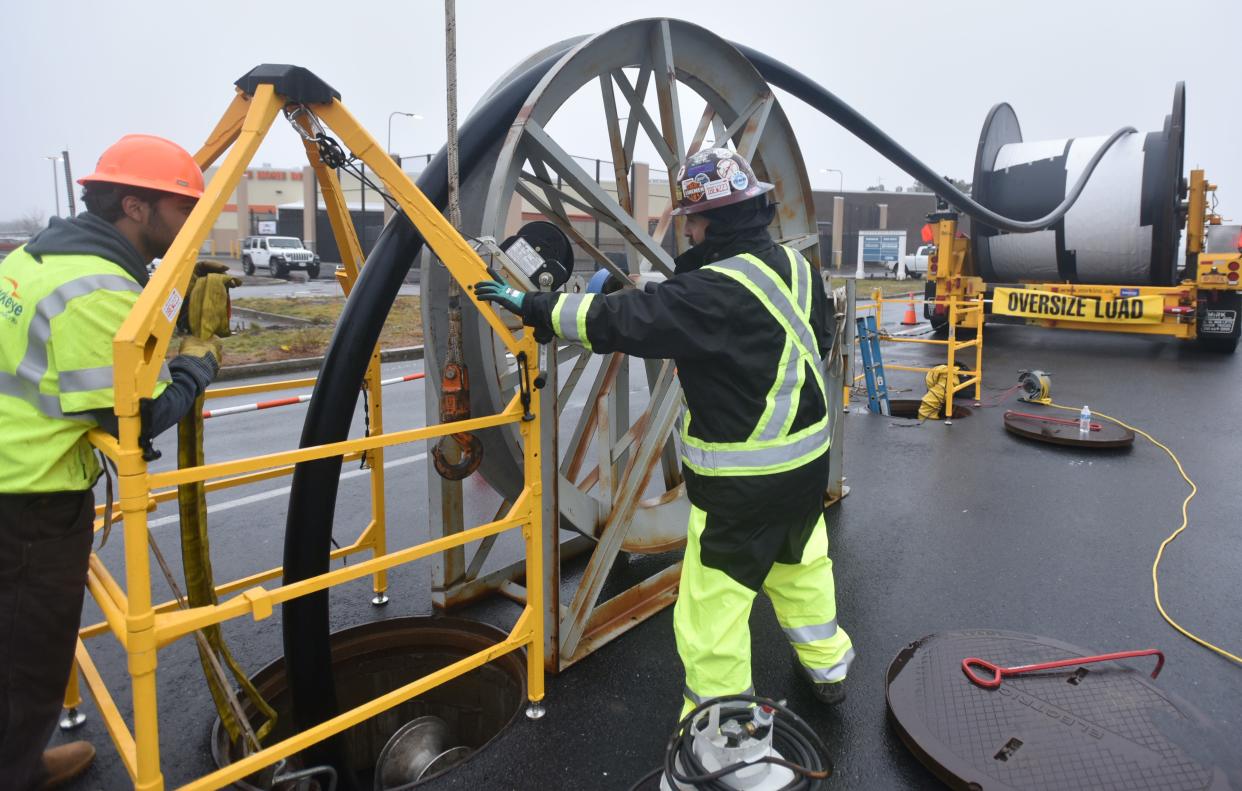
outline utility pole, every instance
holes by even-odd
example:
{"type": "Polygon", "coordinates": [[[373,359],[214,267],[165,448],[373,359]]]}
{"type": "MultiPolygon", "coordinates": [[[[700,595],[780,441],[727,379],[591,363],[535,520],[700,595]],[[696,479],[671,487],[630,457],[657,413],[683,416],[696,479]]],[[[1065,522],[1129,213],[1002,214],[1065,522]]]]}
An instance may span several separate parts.
{"type": "MultiPolygon", "coordinates": [[[[451,273],[448,280],[447,341],[444,358],[437,361],[440,375],[439,407],[433,407],[431,399],[427,399],[428,423],[468,418],[468,413],[452,415],[448,408],[455,400],[468,409],[468,391],[461,392],[468,381],[462,348],[461,290],[451,273]]],[[[452,228],[459,229],[460,221],[456,100],[455,0],[445,0],[445,39],[447,114],[447,215],[452,228]]],[[[436,464],[428,464],[430,509],[429,518],[440,520],[440,534],[447,536],[462,532],[465,527],[461,479],[440,474],[436,464]]],[[[466,567],[463,547],[455,547],[435,556],[433,575],[433,604],[436,587],[446,591],[464,578],[466,567]]],[[[444,436],[436,443],[434,455],[443,466],[452,467],[463,462],[463,450],[451,436],[444,436]]],[[[433,307],[426,305],[423,313],[430,315],[433,307]]]]}
{"type": "Polygon", "coordinates": [[[55,216],[60,217],[59,184],[59,180],[56,165],[57,161],[59,161],[59,157],[52,155],[44,156],[51,162],[52,178],[54,189],[55,211],[55,216]]]}
{"type": "Polygon", "coordinates": [[[76,217],[76,206],[75,202],[71,166],[69,153],[67,147],[61,151],[66,188],[68,209],[70,217],[76,217]]]}

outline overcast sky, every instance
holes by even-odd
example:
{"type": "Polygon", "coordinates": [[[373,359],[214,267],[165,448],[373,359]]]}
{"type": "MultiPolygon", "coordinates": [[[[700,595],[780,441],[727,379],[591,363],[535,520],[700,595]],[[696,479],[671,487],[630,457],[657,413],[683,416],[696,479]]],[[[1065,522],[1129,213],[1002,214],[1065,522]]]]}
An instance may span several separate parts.
{"type": "MultiPolygon", "coordinates": [[[[1187,82],[1187,169],[1201,165],[1220,187],[1221,213],[1242,220],[1242,57],[1242,2],[1112,2],[1044,0],[1037,2],[811,2],[718,0],[710,3],[457,0],[459,103],[463,117],[497,77],[530,53],[555,41],[644,17],[679,16],[781,59],[834,91],[936,170],[969,180],[981,123],[993,103],[1012,103],[1028,141],[1100,135],[1129,124],[1144,132],[1161,128],[1178,79],[1187,82]]],[[[50,156],[68,146],[78,177],[88,172],[103,149],[126,132],[161,134],[195,150],[231,99],[233,80],[262,62],[305,64],[340,91],[347,106],[382,141],[392,110],[419,113],[423,120],[398,117],[392,123],[393,148],[404,155],[434,151],[446,140],[443,2],[245,2],[217,0],[207,4],[143,0],[8,2],[4,14],[5,45],[0,51],[0,105],[6,109],[0,148],[0,220],[54,208],[50,156]]],[[[910,184],[912,180],[834,124],[790,97],[781,95],[815,186],[835,187],[838,178],[819,169],[840,168],[847,189],[910,184]]],[[[281,121],[255,161],[282,168],[305,164],[300,145],[281,121]]],[[[559,140],[572,154],[607,157],[606,140],[597,129],[566,125],[559,140]]]]}

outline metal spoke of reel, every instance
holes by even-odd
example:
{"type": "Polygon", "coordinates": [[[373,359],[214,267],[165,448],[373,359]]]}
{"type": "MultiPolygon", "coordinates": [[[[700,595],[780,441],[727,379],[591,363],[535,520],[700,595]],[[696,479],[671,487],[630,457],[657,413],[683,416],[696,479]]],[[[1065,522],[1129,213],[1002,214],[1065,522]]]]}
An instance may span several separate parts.
{"type": "MultiPolygon", "coordinates": [[[[776,185],[773,196],[779,205],[773,235],[819,264],[818,236],[804,163],[790,125],[768,85],[740,53],[708,30],[677,20],[641,20],[578,41],[532,92],[504,141],[498,143],[462,187],[463,233],[505,239],[515,200],[521,200],[567,234],[583,259],[622,278],[643,268],[672,274],[674,256],[686,248],[678,222],[666,212],[651,226],[644,156],[673,179],[682,158],[708,145],[733,147],[751,160],[759,177],[776,185]],[[585,104],[600,108],[596,150],[612,159],[597,181],[554,134],[562,113],[573,115],[585,104]],[[593,222],[618,237],[625,250],[624,260],[613,260],[574,220],[593,222]]],[[[560,342],[556,410],[560,417],[559,510],[563,523],[588,537],[593,554],[561,631],[561,663],[572,661],[669,602],[677,579],[674,566],[596,608],[604,580],[619,552],[652,554],[677,549],[684,543],[688,510],[674,436],[682,398],[672,367],[661,361],[633,361],[623,355],[592,355],[579,346],[560,342]],[[647,384],[632,394],[631,380],[647,384]]],[[[516,385],[514,365],[480,316],[464,321],[466,362],[472,373],[472,408],[481,414],[509,401],[516,385]]],[[[520,455],[515,435],[505,429],[481,432],[485,448],[482,476],[504,497],[520,488],[520,455]]],[[[447,289],[447,275],[437,266],[424,269],[425,305],[438,305],[447,289]]],[[[437,358],[444,353],[446,321],[434,315],[428,317],[428,353],[437,358]]],[[[450,602],[454,580],[435,581],[450,602]]],[[[581,287],[581,277],[567,287],[581,287]]]]}

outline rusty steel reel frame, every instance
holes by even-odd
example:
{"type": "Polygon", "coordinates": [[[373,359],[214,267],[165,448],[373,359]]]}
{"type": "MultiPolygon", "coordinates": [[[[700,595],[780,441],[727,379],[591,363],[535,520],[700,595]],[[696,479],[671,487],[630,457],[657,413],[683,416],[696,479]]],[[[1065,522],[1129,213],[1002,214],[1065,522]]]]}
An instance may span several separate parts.
{"type": "MultiPolygon", "coordinates": [[[[632,272],[642,260],[669,275],[674,265],[662,239],[672,232],[677,253],[685,248],[679,224],[665,215],[650,233],[647,218],[635,219],[631,181],[639,131],[644,133],[672,180],[680,160],[710,141],[724,141],[751,160],[759,177],[774,184],[778,209],[773,236],[820,264],[811,188],[793,130],[767,82],[735,47],[702,27],[676,20],[652,19],[628,23],[593,36],[560,42],[533,56],[528,63],[564,49],[565,54],[535,87],[504,140],[498,141],[462,185],[462,233],[502,240],[515,193],[563,230],[593,261],[623,277],[626,273],[571,225],[570,210],[585,214],[616,230],[625,241],[632,272]],[[549,124],[570,98],[591,89],[601,97],[618,195],[614,199],[548,132],[549,124]],[[704,107],[695,129],[683,128],[681,107],[704,107]],[[659,112],[651,113],[643,104],[653,87],[659,112]]],[[[620,552],[654,554],[684,547],[688,509],[677,453],[675,424],[682,398],[670,361],[643,361],[649,392],[648,409],[637,414],[629,405],[630,359],[623,355],[596,355],[560,340],[551,355],[570,353],[570,361],[549,367],[566,374],[564,387],[551,379],[557,413],[562,417],[552,512],[583,535],[564,543],[546,542],[555,556],[544,566],[550,631],[546,656],[553,671],[567,666],[673,601],[681,564],[674,564],[598,606],[604,583],[620,552]],[[560,560],[588,551],[592,554],[571,604],[559,607],[560,560]],[[578,387],[586,393],[584,407],[572,422],[566,408],[578,387]],[[588,374],[593,356],[601,360],[593,376],[588,374]]],[[[464,349],[472,380],[472,409],[482,413],[507,402],[516,386],[515,368],[480,313],[463,319],[464,349]]],[[[463,559],[437,568],[433,583],[436,605],[447,608],[494,589],[521,598],[514,580],[520,564],[481,576],[490,545],[483,545],[467,567],[463,559]]],[[[520,449],[515,431],[483,431],[483,478],[506,499],[520,487],[520,449]]],[[[424,267],[428,373],[433,378],[447,346],[447,317],[443,309],[449,279],[442,266],[424,267]]]]}

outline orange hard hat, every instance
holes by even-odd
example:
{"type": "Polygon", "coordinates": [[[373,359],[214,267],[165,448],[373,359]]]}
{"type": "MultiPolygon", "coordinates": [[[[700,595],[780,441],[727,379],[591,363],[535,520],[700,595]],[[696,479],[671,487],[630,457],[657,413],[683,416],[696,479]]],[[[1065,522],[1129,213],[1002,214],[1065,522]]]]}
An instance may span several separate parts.
{"type": "Polygon", "coordinates": [[[123,137],[104,152],[98,161],[95,172],[78,180],[83,185],[93,182],[101,182],[133,186],[197,198],[204,192],[204,178],[201,170],[190,153],[172,141],[154,135],[130,134],[123,137]]]}

